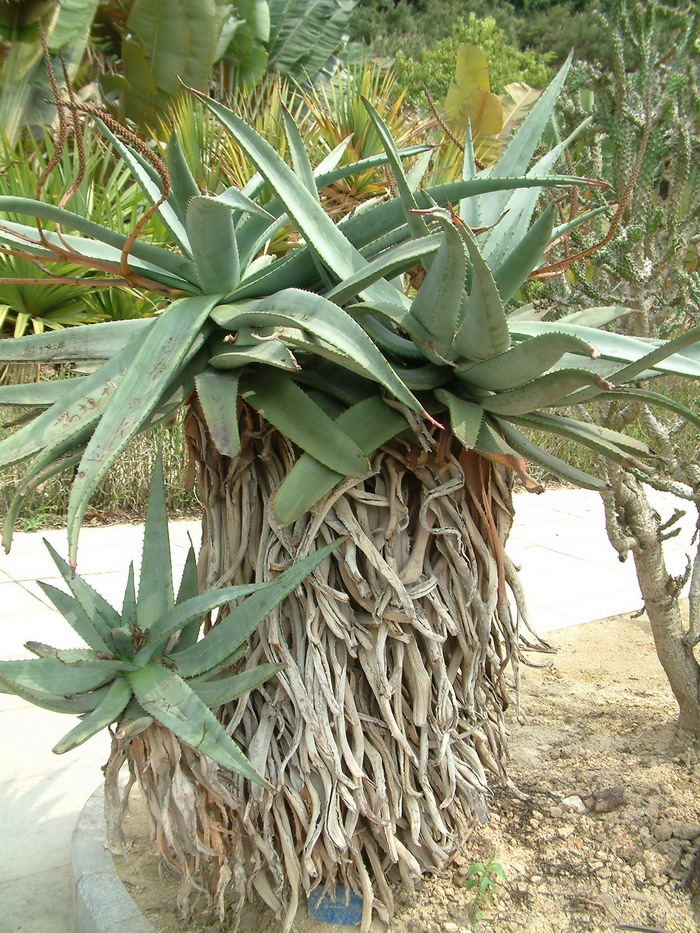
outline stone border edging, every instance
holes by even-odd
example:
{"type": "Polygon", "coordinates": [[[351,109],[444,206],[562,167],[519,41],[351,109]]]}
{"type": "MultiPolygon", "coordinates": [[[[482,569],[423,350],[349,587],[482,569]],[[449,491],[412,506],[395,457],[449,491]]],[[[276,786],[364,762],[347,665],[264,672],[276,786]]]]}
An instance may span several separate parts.
{"type": "Polygon", "coordinates": [[[106,845],[106,829],[103,811],[104,805],[104,794],[101,786],[91,795],[80,814],[71,842],[71,861],[75,924],[76,933],[157,933],[155,927],[145,919],[115,871],[113,858],[106,845]]]}

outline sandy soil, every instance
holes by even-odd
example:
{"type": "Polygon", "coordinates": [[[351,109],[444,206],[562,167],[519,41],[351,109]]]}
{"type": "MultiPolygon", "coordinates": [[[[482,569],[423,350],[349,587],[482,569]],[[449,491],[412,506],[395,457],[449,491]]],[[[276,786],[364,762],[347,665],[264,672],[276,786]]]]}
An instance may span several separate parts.
{"type": "MultiPolygon", "coordinates": [[[[604,933],[624,924],[667,933],[697,933],[699,926],[685,884],[700,853],[700,755],[680,745],[674,733],[675,704],[657,659],[646,620],[623,615],[550,634],[557,654],[530,656],[536,667],[524,667],[521,705],[524,725],[511,716],[511,778],[525,800],[506,787],[493,787],[490,822],[477,830],[446,871],[421,881],[414,892],[397,891],[397,913],[391,931],[407,933],[604,933]],[[483,905],[465,887],[465,875],[476,861],[486,862],[492,854],[509,879],[498,882],[483,905]]],[[[185,925],[174,911],[176,879],[159,879],[158,861],[138,813],[128,817],[127,828],[134,841],[127,863],[120,859],[119,873],[146,915],[160,932],[219,930],[210,915],[201,914],[185,925]]],[[[278,928],[269,916],[250,914],[241,922],[241,933],[273,932],[278,928]]],[[[307,933],[332,933],[355,928],[311,924],[300,918],[299,929],[307,933]]]]}

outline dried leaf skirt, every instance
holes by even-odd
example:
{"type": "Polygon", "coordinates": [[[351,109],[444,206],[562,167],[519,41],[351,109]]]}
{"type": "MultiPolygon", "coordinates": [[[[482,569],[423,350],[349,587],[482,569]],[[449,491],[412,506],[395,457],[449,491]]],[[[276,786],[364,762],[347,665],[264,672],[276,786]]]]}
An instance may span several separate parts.
{"type": "Polygon", "coordinates": [[[273,520],[273,494],[296,460],[292,445],[268,425],[248,432],[237,460],[222,458],[210,443],[204,423],[192,411],[187,433],[200,470],[200,494],[204,508],[200,584],[209,587],[265,580],[322,545],[342,536],[345,541],[259,628],[249,642],[245,666],[282,661],[285,669],[246,697],[215,712],[273,788],[273,792],[221,771],[190,749],[170,752],[179,761],[149,772],[148,748],[121,749],[140,781],[158,824],[164,854],[183,876],[183,901],[189,890],[206,888],[223,909],[224,896],[237,901],[256,891],[290,929],[300,898],[318,886],[351,886],[364,900],[363,929],[368,929],[374,911],[385,921],[392,915],[391,881],[411,886],[422,872],[443,866],[477,820],[486,820],[487,772],[502,774],[506,753],[503,715],[517,677],[519,583],[503,548],[513,519],[510,485],[500,467],[457,448],[428,453],[396,441],[375,455],[366,475],[345,479],[308,514],[283,529],[273,520]],[[172,782],[171,791],[157,790],[158,779],[172,782]]]}

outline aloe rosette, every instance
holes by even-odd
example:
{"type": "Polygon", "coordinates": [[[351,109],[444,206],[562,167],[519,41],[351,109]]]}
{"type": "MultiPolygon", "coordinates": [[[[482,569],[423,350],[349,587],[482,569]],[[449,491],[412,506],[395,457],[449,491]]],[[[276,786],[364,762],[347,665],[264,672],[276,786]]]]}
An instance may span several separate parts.
{"type": "Polygon", "coordinates": [[[37,656],[36,660],[0,661],[0,692],[15,694],[41,708],[79,716],[80,720],[52,749],[58,754],[70,751],[112,724],[118,740],[125,741],[158,723],[225,768],[260,784],[265,782],[211,711],[263,683],[284,666],[279,664],[265,664],[230,673],[244,653],[247,638],[276,605],[336,548],[337,542],[322,548],[266,583],[225,587],[198,594],[195,554],[190,546],[177,595],[173,591],[169,538],[161,461],[159,457],[153,476],[144,536],[140,583],[137,590],[131,563],[121,610],[115,608],[70,568],[50,544],[45,542],[69,592],[41,582],[40,587],[88,647],[75,649],[59,649],[30,640],[25,647],[37,656]],[[239,604],[202,638],[201,631],[204,614],[235,600],[239,604]]]}
{"type": "Polygon", "coordinates": [[[244,814],[229,810],[217,842],[243,870],[207,874],[215,898],[230,881],[242,899],[249,884],[292,926],[299,889],[345,883],[364,894],[363,930],[368,928],[374,904],[385,920],[392,914],[387,874],[405,881],[442,864],[476,813],[484,817],[485,770],[503,771],[507,663],[517,663],[517,624],[508,605],[507,586],[520,603],[518,578],[502,550],[510,519],[509,490],[502,468],[518,471],[530,488],[526,459],[580,485],[599,488],[604,482],[553,456],[529,439],[529,428],[561,434],[642,474],[656,468],[653,452],[642,442],[559,411],[602,396],[645,399],[696,421],[693,413],[638,384],[665,374],[700,377],[697,328],[667,343],[619,336],[602,328],[630,309],[611,306],[573,311],[551,324],[516,302],[519,290],[553,242],[596,212],[556,226],[552,207],[538,210],[543,189],[596,182],[552,173],[575,133],[530,164],[550,119],[568,64],[536,102],[496,164],[478,172],[467,133],[462,177],[448,184],[423,185],[431,154],[421,148],[399,151],[373,107],[366,105],[386,153],[339,169],[343,144],[313,168],[293,120],[285,119],[291,166],[237,116],[213,100],[206,105],[258,169],[244,189],[204,195],[197,187],[174,137],[167,147],[167,173],[116,131],[103,127],[172,238],[172,250],[119,234],[60,208],[26,199],[0,198],[0,210],[39,218],[43,230],[9,221],[0,224],[0,243],[44,261],[60,252],[173,298],[156,317],[0,342],[0,360],[91,362],[93,370],[69,381],[0,388],[0,403],[30,406],[32,419],[0,445],[0,467],[30,461],[4,527],[7,545],[24,495],[55,471],[75,467],[68,518],[70,565],[75,565],[80,524],[92,491],[134,435],[189,405],[188,440],[202,468],[211,579],[262,578],[280,555],[305,555],[316,542],[347,536],[329,561],[327,578],[309,577],[284,609],[276,608],[250,642],[252,656],[283,657],[274,692],[255,691],[248,706],[225,707],[225,729],[242,734],[279,794],[251,787],[244,814]],[[393,173],[397,197],[366,204],[337,224],[323,210],[323,187],[384,161],[393,173]],[[290,222],[301,241],[281,259],[267,256],[264,244],[290,222]],[[417,290],[407,287],[403,274],[420,267],[424,276],[417,290]]]}

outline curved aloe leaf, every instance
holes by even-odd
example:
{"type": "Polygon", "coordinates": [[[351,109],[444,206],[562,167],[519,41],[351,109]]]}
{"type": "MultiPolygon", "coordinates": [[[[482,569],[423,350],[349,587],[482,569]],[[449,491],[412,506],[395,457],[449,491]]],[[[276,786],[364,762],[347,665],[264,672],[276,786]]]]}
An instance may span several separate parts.
{"type": "Polygon", "coordinates": [[[214,445],[224,456],[235,457],[240,450],[240,440],[238,428],[237,400],[239,376],[237,372],[227,373],[208,370],[195,377],[195,385],[198,398],[214,445]]]}
{"type": "Polygon", "coordinates": [[[465,449],[474,449],[477,445],[484,417],[483,409],[479,406],[464,400],[446,390],[439,389],[434,393],[438,399],[447,405],[450,415],[450,425],[453,432],[465,449]]]}
{"type": "Polygon", "coordinates": [[[80,715],[91,712],[99,703],[108,690],[108,686],[102,687],[96,690],[67,697],[23,687],[16,683],[6,682],[0,675],[0,693],[8,693],[13,694],[36,706],[53,712],[80,715]]]}
{"type": "Polygon", "coordinates": [[[206,705],[211,708],[227,703],[256,687],[284,668],[284,664],[264,664],[237,674],[211,681],[198,683],[190,683],[191,688],[206,705]]]}
{"type": "MultiPolygon", "coordinates": [[[[131,342],[136,337],[142,339],[154,321],[150,319],[138,319],[93,324],[56,330],[46,334],[0,340],[0,362],[71,362],[109,359],[131,342]]],[[[53,385],[58,383],[47,383],[53,385]]]]}
{"type": "Polygon", "coordinates": [[[461,358],[484,360],[506,351],[510,346],[510,335],[501,299],[491,271],[482,256],[473,234],[466,226],[462,225],[457,228],[467,248],[471,262],[471,287],[468,298],[464,303],[462,324],[454,338],[451,351],[455,358],[461,358]]]}
{"type": "Polygon", "coordinates": [[[173,205],[180,220],[184,224],[186,219],[187,205],[192,198],[200,195],[200,191],[195,179],[190,170],[176,133],[172,133],[169,138],[166,153],[167,165],[172,187],[173,205]]]}
{"type": "Polygon", "coordinates": [[[64,379],[23,384],[13,384],[0,386],[0,405],[10,406],[46,408],[59,401],[84,378],[82,377],[75,377],[70,379],[64,379]]]}
{"type": "Polygon", "coordinates": [[[174,602],[172,583],[172,569],[162,462],[162,453],[159,449],[151,479],[144,532],[142,560],[136,610],[136,621],[142,630],[147,631],[163,615],[172,609],[174,602]]]}
{"type": "Polygon", "coordinates": [[[111,685],[97,706],[87,715],[54,746],[53,753],[62,754],[79,746],[104,728],[117,720],[127,705],[132,695],[131,687],[123,677],[118,677],[111,685]]]}
{"type": "Polygon", "coordinates": [[[41,581],[38,584],[56,608],[85,643],[89,645],[93,650],[111,654],[112,650],[111,640],[109,636],[109,627],[99,616],[96,624],[95,617],[86,612],[76,598],[49,584],[41,581]]]}
{"type": "Polygon", "coordinates": [[[466,254],[462,238],[452,222],[439,214],[434,215],[443,230],[442,242],[411,305],[410,315],[418,321],[430,335],[431,346],[442,359],[447,358],[458,327],[461,309],[465,298],[466,254]]]}
{"type": "Polygon", "coordinates": [[[463,376],[465,383],[496,392],[511,389],[529,382],[546,372],[568,352],[592,357],[594,352],[592,347],[582,339],[569,334],[550,332],[519,343],[505,352],[482,362],[455,367],[457,376],[463,376]]]}
{"type": "MultiPolygon", "coordinates": [[[[309,509],[344,478],[340,473],[333,471],[309,455],[303,455],[291,469],[273,496],[273,512],[280,525],[287,525],[309,509]]],[[[338,416],[335,423],[356,442],[364,454],[370,455],[381,445],[408,427],[405,417],[385,404],[381,399],[375,396],[358,402],[338,416]]]]}
{"type": "Polygon", "coordinates": [[[232,652],[243,643],[259,624],[278,604],[288,594],[338,546],[340,538],[294,564],[287,570],[265,585],[258,585],[258,589],[212,628],[206,636],[190,648],[174,655],[178,671],[185,677],[194,676],[213,669],[231,656],[232,652]]]}
{"type": "Polygon", "coordinates": [[[212,317],[221,327],[232,329],[248,326],[286,325],[303,328],[317,336],[359,365],[370,378],[383,385],[397,398],[414,411],[423,413],[423,409],[419,402],[401,382],[382,355],[357,323],[339,307],[321,296],[312,294],[296,289],[285,289],[284,291],[266,298],[229,305],[223,305],[213,312],[212,317]]]}
{"type": "Polygon", "coordinates": [[[140,670],[126,675],[130,685],[139,703],[147,713],[183,740],[226,768],[242,775],[259,784],[266,784],[211,711],[178,675],[153,662],[140,670]]]}
{"type": "Polygon", "coordinates": [[[326,293],[325,297],[341,305],[364,291],[367,287],[383,277],[390,278],[416,265],[418,261],[438,250],[442,241],[440,235],[429,235],[417,241],[412,240],[398,245],[383,252],[373,260],[369,261],[364,269],[345,279],[326,293]]]}
{"type": "Polygon", "coordinates": [[[598,393],[605,391],[599,376],[584,370],[570,369],[572,370],[559,370],[542,376],[525,385],[481,399],[480,404],[487,411],[502,415],[519,415],[528,413],[540,408],[560,404],[562,399],[578,388],[588,385],[598,385],[598,393]]]}
{"type": "Polygon", "coordinates": [[[176,300],[165,313],[157,319],[140,346],[112,397],[112,403],[97,425],[84,454],[71,490],[68,517],[69,552],[71,563],[75,563],[80,523],[92,492],[117,457],[158,406],[169,383],[185,360],[200,334],[201,329],[220,296],[199,296],[176,300]]]}
{"type": "Polygon", "coordinates": [[[291,378],[280,372],[270,370],[259,374],[257,378],[250,377],[241,394],[244,399],[285,436],[315,458],[330,468],[345,475],[354,475],[367,471],[369,463],[357,445],[291,378]]]}
{"type": "Polygon", "coordinates": [[[14,686],[56,695],[69,696],[97,689],[114,678],[125,667],[121,662],[103,660],[83,661],[68,665],[55,658],[37,658],[32,660],[18,661],[0,661],[0,676],[14,692],[14,686]]]}
{"type": "Polygon", "coordinates": [[[507,303],[523,284],[541,259],[545,249],[552,240],[554,213],[553,205],[549,205],[532,226],[507,254],[494,271],[494,279],[503,303],[507,303]]]}
{"type": "Polygon", "coordinates": [[[232,291],[238,285],[240,278],[240,262],[231,209],[219,200],[205,196],[196,196],[189,201],[186,213],[186,227],[193,259],[202,291],[207,294],[222,294],[232,291]]]}
{"type": "Polygon", "coordinates": [[[237,346],[225,343],[226,349],[213,355],[209,361],[210,365],[216,369],[225,370],[233,370],[242,368],[252,363],[263,363],[283,370],[295,372],[301,368],[293,355],[280,339],[267,339],[251,345],[237,346]]]}
{"type": "Polygon", "coordinates": [[[599,491],[609,488],[609,484],[601,479],[576,468],[537,445],[505,420],[499,418],[498,423],[505,439],[513,449],[528,459],[535,462],[545,469],[580,488],[585,488],[599,491]]]}

